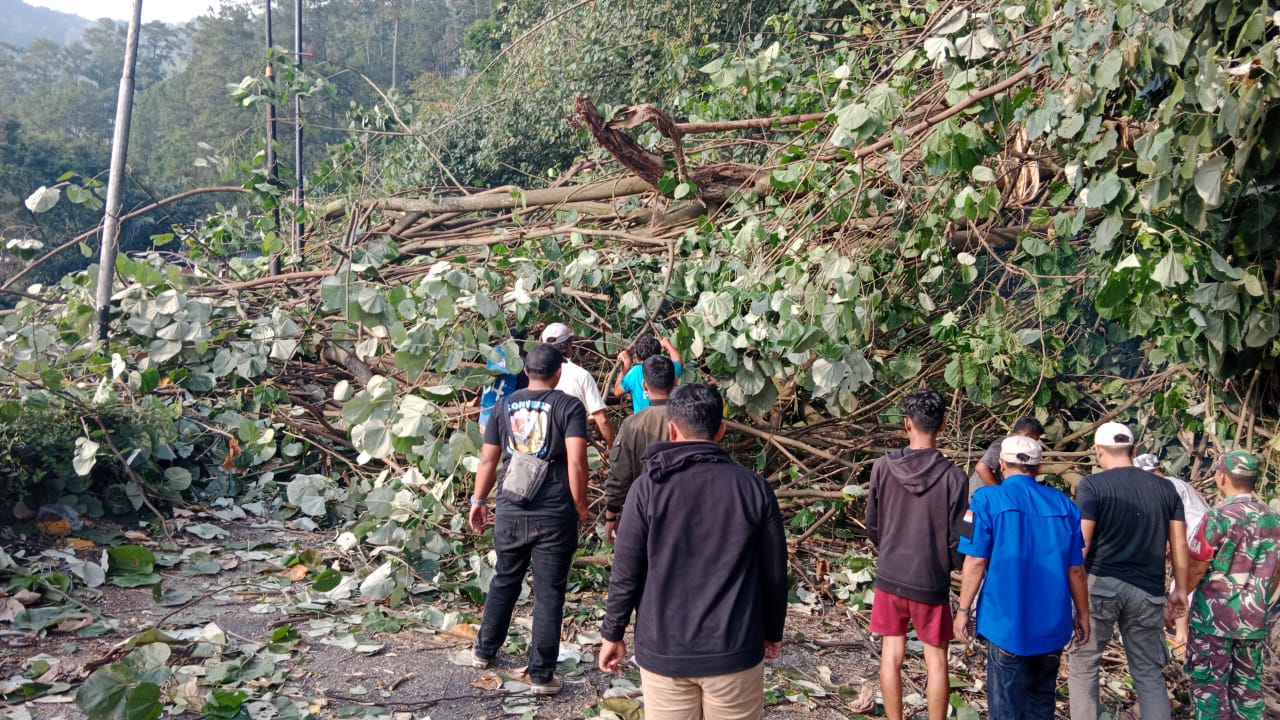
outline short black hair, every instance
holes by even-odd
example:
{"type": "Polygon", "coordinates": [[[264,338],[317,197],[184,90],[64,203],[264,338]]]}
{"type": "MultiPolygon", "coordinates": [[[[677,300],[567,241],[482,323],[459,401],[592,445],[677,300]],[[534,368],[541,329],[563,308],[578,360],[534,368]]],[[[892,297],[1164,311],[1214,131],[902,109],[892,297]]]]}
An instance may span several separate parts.
{"type": "Polygon", "coordinates": [[[723,401],[717,390],[706,384],[694,383],[677,386],[669,398],[667,406],[667,418],[686,436],[692,439],[713,440],[718,432],[723,422],[723,401]]]}
{"type": "Polygon", "coordinates": [[[1004,460],[1006,468],[1012,472],[1018,472],[1033,476],[1037,474],[1039,468],[1039,464],[1031,465],[1016,463],[1011,463],[1006,460],[1004,460]]]}
{"type": "Polygon", "coordinates": [[[1023,417],[1015,423],[1012,429],[1012,434],[1033,434],[1039,437],[1045,435],[1045,429],[1042,423],[1037,419],[1033,417],[1023,417]]]}
{"type": "Polygon", "coordinates": [[[634,344],[633,351],[636,361],[642,363],[650,357],[661,354],[662,348],[660,341],[653,334],[644,334],[639,337],[634,344]]]}
{"type": "Polygon", "coordinates": [[[643,364],[643,379],[648,388],[662,392],[669,391],[675,384],[674,363],[664,355],[654,355],[645,360],[643,364]]]}
{"type": "Polygon", "coordinates": [[[935,391],[930,389],[923,389],[906,396],[901,402],[901,407],[904,417],[911,419],[918,430],[931,434],[938,433],[945,419],[946,403],[943,397],[935,391]]]}
{"type": "Polygon", "coordinates": [[[530,350],[524,360],[524,368],[527,375],[532,379],[547,380],[554,376],[561,367],[564,361],[564,357],[562,353],[556,346],[542,342],[530,350]]]}
{"type": "Polygon", "coordinates": [[[1227,476],[1229,482],[1234,489],[1251,492],[1255,490],[1257,485],[1258,480],[1257,476],[1250,477],[1239,475],[1219,467],[1218,471],[1227,476]]]}

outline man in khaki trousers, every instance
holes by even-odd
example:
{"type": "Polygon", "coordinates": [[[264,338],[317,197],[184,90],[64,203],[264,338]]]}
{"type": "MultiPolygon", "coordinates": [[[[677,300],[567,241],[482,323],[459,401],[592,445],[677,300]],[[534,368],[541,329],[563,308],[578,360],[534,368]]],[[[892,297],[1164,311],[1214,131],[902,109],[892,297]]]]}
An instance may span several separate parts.
{"type": "Polygon", "coordinates": [[[627,653],[623,638],[633,610],[636,614],[635,657],[640,668],[647,720],[754,720],[763,714],[763,660],[780,654],[788,588],[785,535],[776,498],[767,480],[735,462],[718,444],[724,433],[722,401],[716,390],[704,384],[678,385],[666,404],[670,441],[651,443],[643,455],[644,470],[630,488],[617,532],[599,667],[603,672],[615,672],[627,653]]]}

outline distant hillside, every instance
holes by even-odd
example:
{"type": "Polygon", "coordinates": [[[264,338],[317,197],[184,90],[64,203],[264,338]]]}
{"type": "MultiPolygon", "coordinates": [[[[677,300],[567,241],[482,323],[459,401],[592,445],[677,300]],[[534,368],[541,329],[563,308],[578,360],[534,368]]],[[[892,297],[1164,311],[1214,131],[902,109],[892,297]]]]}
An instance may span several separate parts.
{"type": "Polygon", "coordinates": [[[43,37],[61,44],[73,42],[78,39],[85,29],[92,21],[77,15],[29,5],[19,0],[0,0],[0,17],[4,17],[4,22],[0,24],[0,43],[22,47],[37,37],[43,37]]]}

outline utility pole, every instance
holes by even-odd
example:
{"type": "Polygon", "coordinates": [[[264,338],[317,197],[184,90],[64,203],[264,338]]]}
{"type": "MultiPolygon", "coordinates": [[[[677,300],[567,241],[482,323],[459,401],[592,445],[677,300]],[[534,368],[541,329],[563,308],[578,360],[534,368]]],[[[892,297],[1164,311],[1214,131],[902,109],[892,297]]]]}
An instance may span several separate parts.
{"type": "MultiPolygon", "coordinates": [[[[279,178],[275,145],[277,137],[276,107],[273,99],[267,106],[266,160],[270,182],[274,186],[279,178]]],[[[274,70],[271,54],[273,50],[272,0],[265,0],[265,34],[267,57],[265,72],[266,80],[274,86],[274,70]]],[[[272,254],[269,263],[269,273],[277,276],[280,272],[279,252],[272,254]]],[[[272,210],[276,234],[281,234],[279,205],[272,210]]]]}
{"type": "MultiPolygon", "coordinates": [[[[300,95],[295,95],[294,112],[295,136],[295,147],[294,168],[295,182],[294,195],[295,213],[293,251],[295,255],[301,255],[303,248],[303,225],[298,216],[304,208],[304,183],[302,101],[300,95]]],[[[295,61],[301,71],[303,58],[302,27],[303,0],[295,0],[294,27],[294,47],[295,61]]]]}
{"type": "Polygon", "coordinates": [[[124,169],[126,164],[135,84],[135,70],[143,0],[135,0],[128,28],[124,61],[118,94],[110,166],[100,248],[99,269],[95,300],[99,340],[108,341],[111,302],[119,240],[122,203],[124,169]]]}

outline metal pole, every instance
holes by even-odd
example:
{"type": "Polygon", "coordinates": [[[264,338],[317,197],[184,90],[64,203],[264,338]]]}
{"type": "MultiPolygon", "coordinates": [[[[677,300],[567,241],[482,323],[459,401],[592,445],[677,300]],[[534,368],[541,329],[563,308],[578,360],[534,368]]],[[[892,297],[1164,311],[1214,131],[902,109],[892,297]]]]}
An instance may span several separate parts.
{"type": "MultiPolygon", "coordinates": [[[[302,102],[300,95],[295,95],[294,113],[295,133],[295,150],[294,167],[295,183],[294,196],[295,212],[300,214],[304,207],[303,143],[302,102]]],[[[303,55],[302,28],[303,0],[295,0],[294,27],[294,47],[295,61],[301,71],[303,55]]],[[[300,255],[303,248],[303,225],[295,214],[293,251],[296,255],[300,255]]]]}
{"type": "Polygon", "coordinates": [[[132,13],[127,33],[125,56],[118,94],[100,252],[99,269],[95,300],[99,340],[107,341],[109,334],[110,308],[118,246],[123,189],[123,176],[126,163],[135,83],[134,77],[141,20],[142,0],[134,0],[132,13]]]}
{"type": "MultiPolygon", "coordinates": [[[[274,185],[278,178],[278,170],[275,143],[277,138],[276,107],[273,101],[267,105],[267,122],[266,159],[270,181],[274,185]]],[[[268,58],[265,67],[265,75],[268,81],[274,86],[274,68],[270,57],[273,47],[272,4],[270,0],[265,0],[265,36],[268,58]]],[[[280,271],[280,262],[279,253],[273,253],[270,259],[269,268],[270,275],[278,275],[280,271]]],[[[279,236],[281,232],[280,223],[280,214],[278,204],[272,211],[272,216],[274,220],[275,231],[279,236]]]]}

